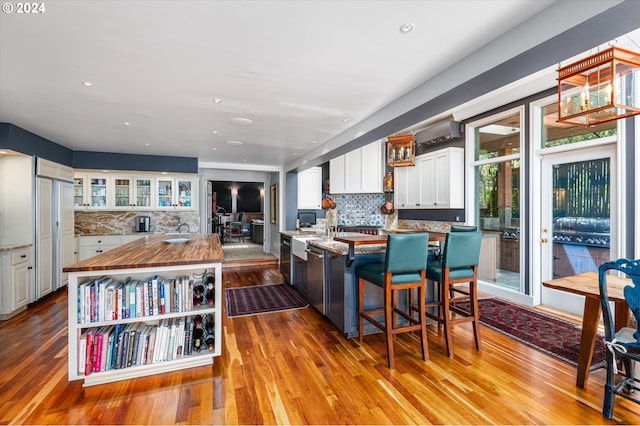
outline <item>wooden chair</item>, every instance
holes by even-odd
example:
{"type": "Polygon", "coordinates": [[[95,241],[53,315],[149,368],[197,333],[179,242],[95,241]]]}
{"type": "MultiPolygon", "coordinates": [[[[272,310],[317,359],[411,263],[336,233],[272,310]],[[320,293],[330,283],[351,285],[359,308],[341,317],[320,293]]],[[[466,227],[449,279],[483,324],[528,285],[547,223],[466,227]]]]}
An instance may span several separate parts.
{"type": "Polygon", "coordinates": [[[235,221],[229,222],[229,236],[230,238],[237,237],[239,242],[242,238],[242,227],[244,216],[244,212],[240,212],[238,215],[237,221],[235,221]]]}
{"type": "Polygon", "coordinates": [[[634,373],[635,362],[640,360],[640,329],[638,325],[640,321],[640,260],[618,259],[618,260],[605,263],[599,267],[599,281],[600,299],[604,324],[605,337],[604,341],[608,349],[606,356],[607,372],[604,392],[602,414],[608,419],[612,418],[614,401],[616,395],[620,396],[640,404],[640,396],[638,396],[640,380],[636,379],[634,373]],[[615,328],[614,315],[620,315],[619,311],[613,314],[608,298],[607,271],[620,271],[632,280],[633,285],[624,286],[623,292],[624,298],[635,320],[635,328],[623,327],[616,332],[615,328]],[[624,367],[624,375],[618,379],[618,358],[624,367]]]}
{"type": "Polygon", "coordinates": [[[356,269],[357,283],[358,329],[359,341],[363,342],[363,323],[365,319],[385,333],[388,356],[388,364],[390,369],[395,368],[394,358],[393,335],[418,330],[420,331],[422,357],[423,361],[428,361],[428,345],[426,329],[425,304],[425,283],[428,248],[428,233],[398,234],[388,235],[385,257],[384,262],[362,265],[356,269]],[[383,289],[384,295],[383,308],[366,310],[364,304],[364,281],[367,281],[383,289]],[[408,311],[403,311],[397,307],[397,291],[409,290],[409,300],[408,311]],[[418,300],[421,307],[420,314],[417,321],[410,313],[415,288],[418,293],[418,300]],[[383,314],[385,319],[382,323],[372,316],[383,314]],[[400,325],[397,321],[397,314],[404,319],[400,325]]]}
{"type": "MultiPolygon", "coordinates": [[[[438,329],[443,325],[447,355],[453,358],[452,329],[455,324],[466,322],[472,322],[475,344],[477,350],[481,349],[481,341],[479,327],[479,313],[477,299],[477,267],[479,262],[480,248],[482,234],[478,232],[450,232],[446,237],[442,260],[431,262],[427,269],[427,278],[439,283],[438,289],[439,299],[424,304],[428,308],[437,307],[437,315],[426,311],[426,316],[438,322],[438,329]],[[469,301],[469,312],[455,305],[462,301],[469,301]],[[461,294],[453,297],[452,289],[459,284],[467,284],[465,289],[456,288],[453,291],[461,294]]],[[[412,310],[420,312],[420,306],[412,305],[412,310]]]]}

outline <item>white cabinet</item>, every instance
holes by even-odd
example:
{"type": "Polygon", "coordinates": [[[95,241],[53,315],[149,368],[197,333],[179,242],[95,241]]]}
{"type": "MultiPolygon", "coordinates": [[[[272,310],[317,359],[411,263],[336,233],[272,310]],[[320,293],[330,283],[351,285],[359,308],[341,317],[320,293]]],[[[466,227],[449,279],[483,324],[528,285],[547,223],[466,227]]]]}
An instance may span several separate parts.
{"type": "Polygon", "coordinates": [[[464,149],[453,147],[432,152],[416,157],[416,165],[412,167],[395,168],[394,172],[395,192],[395,207],[407,209],[430,209],[453,208],[464,208],[464,149]]]}
{"type": "Polygon", "coordinates": [[[310,209],[314,210],[321,209],[322,191],[322,171],[320,167],[313,167],[298,173],[297,206],[298,209],[310,209]]]}
{"type": "Polygon", "coordinates": [[[0,245],[10,246],[32,244],[34,240],[34,170],[34,162],[32,157],[19,155],[4,156],[0,155],[0,245]]]}
{"type": "Polygon", "coordinates": [[[152,198],[154,194],[152,185],[153,177],[119,176],[113,176],[110,180],[110,188],[109,192],[110,196],[109,206],[113,209],[130,210],[150,210],[153,206],[152,198]]]}
{"type": "Polygon", "coordinates": [[[78,241],[77,245],[78,249],[78,262],[118,247],[124,244],[121,236],[117,235],[105,235],[103,236],[86,236],[78,237],[78,241]]]}
{"type": "Polygon", "coordinates": [[[197,210],[197,179],[191,178],[174,178],[168,177],[166,178],[156,178],[156,204],[155,208],[158,210],[197,210]]]}
{"type": "Polygon", "coordinates": [[[213,357],[222,355],[222,276],[220,263],[201,264],[69,273],[68,328],[68,377],[69,381],[84,379],[84,386],[110,382],[200,366],[213,363],[213,357]],[[204,284],[202,276],[206,270],[214,276],[213,303],[194,307],[193,294],[195,286],[204,284]],[[93,303],[105,304],[104,316],[87,314],[86,308],[93,303]],[[115,304],[110,307],[102,299],[116,293],[115,304]],[[101,278],[111,280],[108,285],[100,286],[101,278]],[[145,289],[150,292],[151,297],[145,296],[145,289]],[[118,352],[125,344],[128,349],[118,352]],[[156,312],[148,307],[157,306],[156,312]],[[151,277],[158,278],[154,284],[151,277]],[[165,295],[164,302],[160,296],[165,295]]]}
{"type": "Polygon", "coordinates": [[[75,190],[72,182],[74,175],[72,168],[38,158],[36,185],[36,283],[32,301],[36,300],[67,284],[67,275],[61,271],[63,267],[75,262],[74,247],[75,234],[74,208],[75,190]]]}
{"type": "Polygon", "coordinates": [[[329,167],[330,193],[333,194],[346,193],[347,191],[345,169],[346,171],[346,155],[343,155],[331,160],[330,159],[329,167]]]}
{"type": "Polygon", "coordinates": [[[346,154],[331,160],[329,165],[330,179],[330,192],[333,194],[346,193],[381,193],[383,189],[384,167],[382,150],[384,146],[381,141],[378,141],[352,151],[346,154]]]}
{"type": "Polygon", "coordinates": [[[132,234],[127,234],[123,235],[114,235],[92,236],[83,236],[77,237],[77,241],[76,245],[77,249],[77,261],[81,261],[88,258],[116,248],[140,238],[144,238],[144,235],[132,234]]]}
{"type": "Polygon", "coordinates": [[[76,209],[95,210],[104,210],[109,208],[109,204],[110,196],[109,192],[110,188],[108,182],[109,179],[107,175],[87,174],[76,174],[74,178],[74,205],[76,209]]]}
{"type": "Polygon", "coordinates": [[[160,210],[197,210],[198,177],[168,176],[163,178],[153,174],[109,175],[102,175],[89,172],[75,173],[74,182],[74,205],[77,210],[141,210],[145,211],[160,210]]]}
{"type": "Polygon", "coordinates": [[[29,300],[29,293],[31,286],[33,274],[31,247],[23,247],[10,250],[0,251],[0,320],[4,320],[9,318],[25,308],[29,300]]]}

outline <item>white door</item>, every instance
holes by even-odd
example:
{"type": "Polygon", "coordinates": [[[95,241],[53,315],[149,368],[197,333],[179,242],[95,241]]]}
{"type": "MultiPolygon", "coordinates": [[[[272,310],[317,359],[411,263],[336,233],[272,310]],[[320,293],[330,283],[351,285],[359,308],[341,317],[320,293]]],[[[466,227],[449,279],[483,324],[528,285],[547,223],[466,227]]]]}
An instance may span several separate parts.
{"type": "MultiPolygon", "coordinates": [[[[615,213],[616,187],[614,183],[615,171],[615,144],[601,147],[545,155],[541,164],[541,225],[539,242],[542,281],[597,270],[600,264],[614,258],[616,228],[614,223],[615,213]]],[[[581,315],[585,298],[550,289],[543,286],[541,290],[541,303],[550,307],[581,315]]]]}
{"type": "Polygon", "coordinates": [[[53,289],[53,245],[54,239],[53,216],[54,212],[53,199],[53,181],[45,178],[37,178],[37,248],[36,259],[37,263],[36,274],[36,285],[35,298],[36,300],[50,293],[53,289]]]}
{"type": "Polygon", "coordinates": [[[74,201],[73,184],[66,182],[59,182],[58,209],[59,207],[59,222],[58,226],[60,238],[59,250],[60,250],[58,266],[58,287],[67,285],[68,281],[68,273],[62,273],[62,268],[75,263],[75,234],[74,211],[74,201]]]}

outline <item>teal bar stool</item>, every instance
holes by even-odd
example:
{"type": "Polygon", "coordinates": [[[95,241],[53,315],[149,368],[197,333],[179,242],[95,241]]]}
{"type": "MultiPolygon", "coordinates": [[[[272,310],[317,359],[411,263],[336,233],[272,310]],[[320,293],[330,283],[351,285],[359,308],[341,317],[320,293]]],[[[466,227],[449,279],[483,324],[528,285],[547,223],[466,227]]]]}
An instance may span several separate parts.
{"type": "Polygon", "coordinates": [[[388,235],[384,262],[362,265],[356,269],[357,284],[358,328],[359,342],[363,342],[363,321],[367,320],[385,333],[387,346],[389,369],[395,368],[394,358],[393,337],[396,334],[420,330],[422,359],[428,362],[428,345],[426,327],[425,282],[428,251],[428,233],[416,234],[394,234],[388,235]],[[383,307],[378,309],[364,310],[364,281],[367,281],[383,289],[384,295],[383,307]],[[408,290],[409,294],[408,313],[397,307],[397,301],[396,292],[408,290]],[[413,293],[416,288],[418,293],[418,303],[421,308],[418,312],[418,321],[413,317],[410,310],[413,303],[413,293]],[[406,320],[399,326],[397,320],[397,314],[406,320]],[[380,322],[374,316],[384,314],[384,321],[380,322]]]}
{"type": "MultiPolygon", "coordinates": [[[[463,322],[472,322],[475,344],[477,351],[481,348],[481,341],[479,329],[479,314],[477,298],[477,271],[479,260],[482,232],[450,232],[446,237],[442,260],[431,262],[427,268],[427,278],[439,283],[439,300],[426,303],[426,308],[437,307],[437,315],[426,311],[426,316],[438,323],[438,328],[443,325],[447,355],[453,358],[453,351],[451,331],[454,325],[463,322]],[[455,305],[462,301],[469,301],[469,311],[461,309],[455,305]],[[462,289],[457,288],[458,284],[466,284],[466,288],[462,289]],[[460,295],[452,296],[454,291],[460,295]]],[[[421,308],[414,305],[412,309],[419,312],[421,308]]]]}

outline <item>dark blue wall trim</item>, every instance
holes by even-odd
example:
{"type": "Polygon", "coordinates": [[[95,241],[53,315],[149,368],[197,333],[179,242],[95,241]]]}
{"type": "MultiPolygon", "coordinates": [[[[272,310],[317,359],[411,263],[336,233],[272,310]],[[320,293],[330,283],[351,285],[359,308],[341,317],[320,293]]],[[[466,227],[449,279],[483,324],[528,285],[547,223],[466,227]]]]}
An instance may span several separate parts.
{"type": "Polygon", "coordinates": [[[67,166],[72,167],[73,159],[73,151],[56,143],[28,131],[9,123],[0,123],[0,148],[8,149],[28,155],[42,158],[67,166]]]}
{"type": "Polygon", "coordinates": [[[124,154],[100,152],[78,151],[73,152],[73,167],[79,169],[94,169],[123,170],[161,172],[192,173],[198,173],[198,162],[197,158],[189,157],[175,157],[151,155],[124,154]]]}
{"type": "Polygon", "coordinates": [[[28,155],[46,159],[67,166],[80,169],[97,169],[185,173],[198,173],[198,159],[193,157],[179,157],[127,154],[81,151],[73,151],[61,145],[9,123],[0,123],[0,149],[8,149],[28,155]]]}

